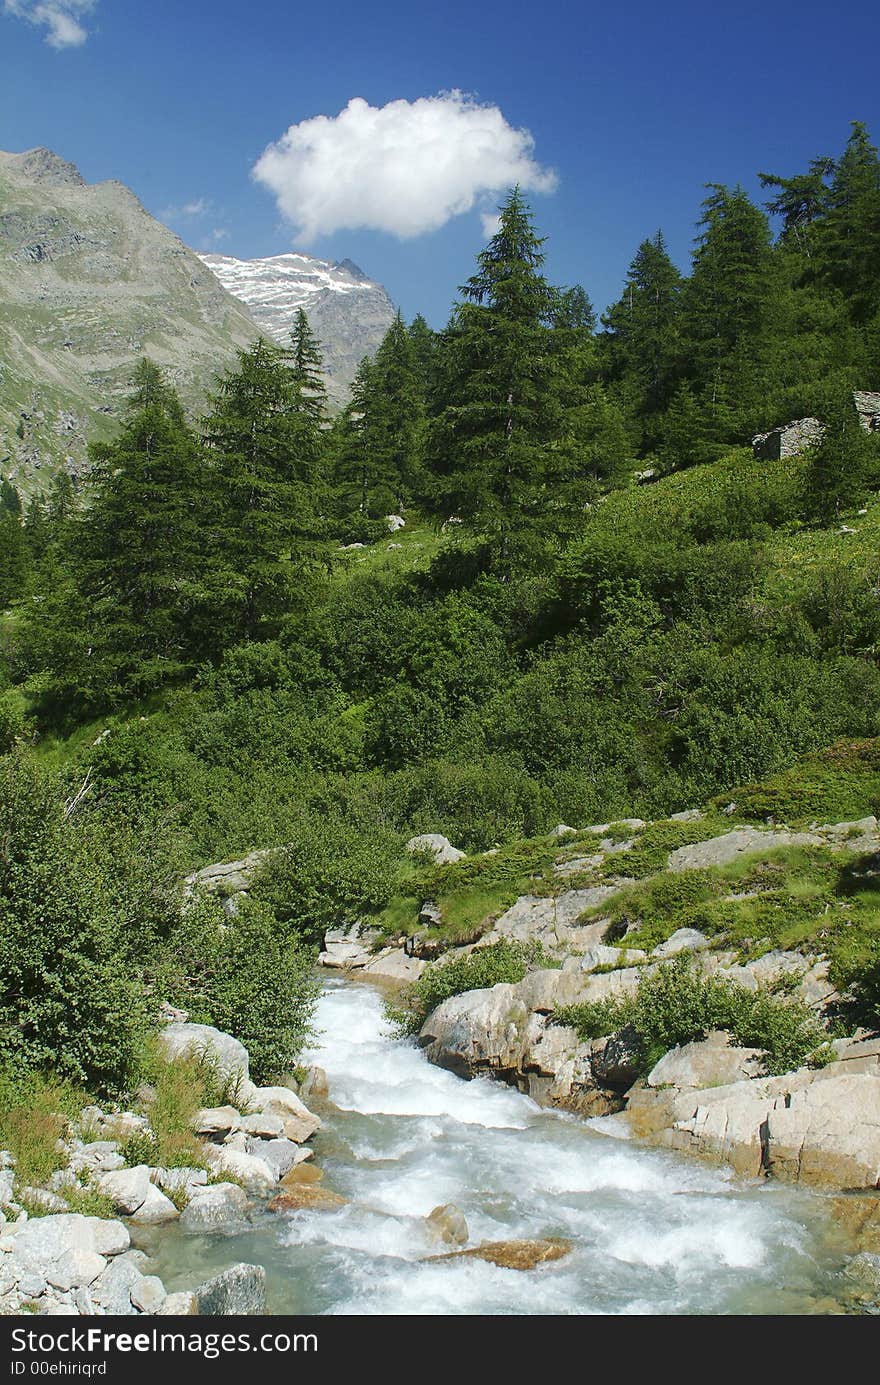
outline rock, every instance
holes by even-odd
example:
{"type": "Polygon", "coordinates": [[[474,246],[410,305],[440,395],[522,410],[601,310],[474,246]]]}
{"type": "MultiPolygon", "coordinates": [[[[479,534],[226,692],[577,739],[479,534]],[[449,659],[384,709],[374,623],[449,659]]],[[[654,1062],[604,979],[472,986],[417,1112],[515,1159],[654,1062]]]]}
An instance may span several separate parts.
{"type": "Polygon", "coordinates": [[[321,1126],[321,1120],[310,1111],[291,1089],[281,1086],[273,1086],[255,1089],[250,1098],[250,1104],[263,1113],[279,1116],[283,1121],[285,1137],[301,1144],[309,1139],[321,1126]]]}
{"type": "Polygon", "coordinates": [[[171,1023],[159,1031],[159,1044],[165,1056],[172,1059],[183,1054],[203,1054],[216,1065],[217,1072],[222,1079],[234,1084],[249,1084],[249,1060],[246,1048],[235,1038],[211,1026],[196,1024],[171,1023]]]}
{"type": "Polygon", "coordinates": [[[404,950],[397,948],[384,950],[363,967],[364,975],[374,976],[406,984],[411,984],[418,980],[427,965],[426,961],[420,958],[406,955],[404,950]]]}
{"type": "Polygon", "coordinates": [[[242,1117],[240,1121],[240,1127],[246,1134],[269,1140],[282,1136],[284,1132],[283,1122],[281,1117],[268,1111],[261,1111],[256,1113],[242,1117]]]}
{"type": "MultiPolygon", "coordinates": [[[[617,886],[601,885],[590,888],[568,890],[555,897],[522,896],[494,923],[491,936],[526,942],[535,940],[556,948],[572,939],[572,932],[581,915],[603,903],[617,892],[617,886]]],[[[598,925],[592,925],[591,933],[585,941],[587,946],[600,943],[608,924],[604,921],[598,925]]]]}
{"type": "Polygon", "coordinates": [[[849,1242],[861,1251],[867,1251],[875,1254],[880,1253],[880,1196],[874,1193],[860,1192],[831,1198],[829,1204],[833,1218],[843,1231],[849,1242]]]}
{"type": "Polygon", "coordinates": [[[102,1274],[90,1287],[90,1292],[93,1302],[105,1311],[108,1316],[131,1315],[136,1312],[130,1295],[144,1277],[138,1267],[123,1256],[109,1264],[102,1274]]]}
{"type": "Polygon", "coordinates": [[[436,833],[426,833],[415,836],[408,841],[405,848],[409,853],[429,853],[437,864],[450,864],[464,859],[465,853],[452,846],[451,842],[443,835],[436,833]]]}
{"type": "Polygon", "coordinates": [[[57,1261],[46,1270],[46,1279],[50,1285],[63,1291],[68,1291],[77,1286],[89,1286],[104,1272],[107,1263],[104,1257],[91,1250],[79,1248],[71,1248],[64,1252],[57,1261]]]}
{"type": "Polygon", "coordinates": [[[473,1248],[449,1252],[443,1255],[427,1257],[432,1260],[447,1260],[457,1258],[474,1258],[489,1262],[503,1268],[523,1271],[535,1268],[539,1265],[559,1260],[571,1253],[571,1243],[562,1239],[548,1238],[544,1239],[487,1242],[473,1248]]]}
{"type": "Polygon", "coordinates": [[[285,1184],[285,1191],[275,1196],[268,1204],[268,1210],[272,1212],[283,1212],[301,1210],[335,1210],[347,1204],[347,1199],[338,1194],[314,1184],[285,1184]]]}
{"type": "Polygon", "coordinates": [[[178,1291],[167,1295],[161,1307],[157,1310],[157,1314],[163,1316],[169,1316],[198,1315],[199,1311],[197,1297],[192,1291],[178,1291]]]}
{"type": "Polygon", "coordinates": [[[399,515],[393,514],[386,516],[386,522],[389,532],[396,533],[406,525],[406,521],[399,515]]]}
{"type": "Polygon", "coordinates": [[[210,1149],[207,1156],[213,1173],[229,1174],[242,1183],[246,1189],[259,1193],[266,1193],[276,1186],[277,1179],[274,1169],[264,1160],[252,1154],[225,1146],[210,1149]]]}
{"type": "Polygon", "coordinates": [[[591,1065],[593,1075],[600,1084],[612,1087],[628,1088],[637,1078],[642,1055],[642,1046],[640,1037],[632,1025],[626,1025],[608,1037],[595,1041],[592,1046],[591,1065]]]}
{"type": "Polygon", "coordinates": [[[325,941],[325,948],[319,955],[319,964],[331,969],[356,969],[364,966],[371,960],[371,954],[361,943],[348,941],[330,942],[325,941]]]}
{"type": "Polygon", "coordinates": [[[435,1207],[424,1220],[429,1231],[445,1244],[460,1246],[466,1245],[469,1235],[466,1219],[460,1209],[453,1204],[446,1204],[435,1207]]]}
{"type": "Polygon", "coordinates": [[[248,1204],[247,1196],[243,1188],[234,1183],[220,1183],[207,1186],[204,1190],[199,1190],[180,1215],[180,1225],[183,1230],[200,1232],[222,1230],[238,1227],[244,1221],[248,1204]]]}
{"type": "Polygon", "coordinates": [[[280,1181],[290,1170],[296,1166],[310,1154],[294,1142],[284,1138],[252,1141],[248,1153],[253,1154],[263,1162],[267,1164],[274,1175],[276,1181],[280,1181]]]}
{"type": "Polygon", "coordinates": [[[324,1171],[312,1163],[303,1162],[296,1165],[281,1177],[281,1187],[285,1190],[304,1184],[313,1184],[321,1181],[324,1176],[324,1171]]]}
{"type": "Polygon", "coordinates": [[[151,1181],[168,1194],[183,1192],[189,1197],[193,1196],[194,1189],[207,1185],[208,1175],[206,1169],[185,1167],[175,1168],[155,1168],[151,1170],[151,1181]]]}
{"type": "Polygon", "coordinates": [[[512,984],[502,983],[493,987],[469,991],[446,1000],[428,1017],[421,1029],[419,1040],[430,1060],[467,1078],[484,1068],[514,1072],[520,1068],[531,1013],[512,984]]]}
{"type": "Polygon", "coordinates": [[[703,819],[705,815],[702,809],[694,808],[693,809],[683,810],[670,815],[669,821],[676,822],[699,821],[703,819]]]}
{"type": "Polygon", "coordinates": [[[876,1187],[880,1182],[880,1078],[865,1073],[845,1076],[827,1076],[792,1094],[787,1105],[773,1107],[767,1118],[767,1166],[772,1173],[789,1181],[799,1181],[818,1186],[847,1187],[876,1187]]]}
{"type": "Polygon", "coordinates": [[[654,1088],[667,1086],[696,1089],[725,1086],[760,1075],[763,1066],[761,1050],[731,1046],[729,1035],[722,1031],[713,1031],[705,1039],[677,1047],[668,1052],[653,1068],[647,1078],[647,1085],[654,1088]]]}
{"type": "Polygon", "coordinates": [[[804,845],[820,845],[822,840],[816,833],[781,830],[761,830],[751,827],[739,827],[723,835],[701,842],[681,847],[671,853],[668,859],[668,870],[675,872],[725,865],[748,853],[773,850],[780,847],[804,845]]]}
{"type": "Polygon", "coordinates": [[[226,1134],[239,1129],[242,1122],[242,1118],[238,1110],[228,1104],[221,1107],[200,1109],[193,1122],[193,1130],[200,1135],[226,1134]]]}
{"type": "Polygon", "coordinates": [[[225,863],[215,863],[205,867],[186,878],[185,884],[190,894],[197,888],[227,897],[248,891],[258,868],[271,853],[264,850],[253,852],[241,860],[225,863]]]}
{"type": "Polygon", "coordinates": [[[122,1223],[73,1213],[65,1213],[30,1219],[16,1227],[14,1244],[15,1252],[46,1263],[56,1263],[67,1250],[88,1250],[104,1256],[118,1255],[130,1247],[129,1233],[122,1223]]]}
{"type": "Polygon", "coordinates": [[[548,835],[552,838],[558,839],[568,836],[574,836],[578,835],[577,830],[565,824],[560,823],[550,831],[548,835]]]}
{"type": "Polygon", "coordinates": [[[175,1220],[179,1217],[179,1212],[173,1201],[154,1184],[150,1182],[146,1198],[132,1215],[132,1221],[140,1225],[160,1225],[175,1220]]]}
{"type": "Polygon", "coordinates": [[[613,968],[624,967],[647,960],[647,953],[637,948],[615,947],[600,944],[586,951],[575,963],[576,969],[586,972],[601,968],[613,968]]]}
{"type": "Polygon", "coordinates": [[[862,1252],[850,1260],[846,1266],[844,1272],[849,1280],[853,1280],[863,1294],[877,1300],[880,1296],[880,1255],[867,1252],[862,1252]]]}
{"type": "Polygon", "coordinates": [[[166,1291],[161,1279],[153,1275],[141,1277],[139,1281],[133,1286],[130,1292],[130,1297],[132,1304],[143,1312],[149,1314],[155,1314],[160,1312],[166,1298],[166,1291]]]}
{"type": "Polygon", "coordinates": [[[710,940],[698,930],[690,928],[682,928],[675,931],[666,941],[655,948],[652,953],[652,957],[665,959],[686,951],[690,952],[702,950],[710,947],[710,940]]]}
{"type": "Polygon", "coordinates": [[[150,1169],[146,1164],[131,1168],[126,1168],[104,1174],[98,1180],[99,1190],[112,1200],[117,1210],[129,1215],[137,1211],[147,1198],[150,1187],[150,1169]]]}
{"type": "Polygon", "coordinates": [[[266,1314],[266,1272],[262,1266],[240,1263],[233,1266],[202,1284],[194,1292],[198,1313],[207,1316],[260,1315],[266,1314]]]}
{"type": "Polygon", "coordinates": [[[317,1065],[311,1065],[307,1070],[304,1079],[299,1085],[301,1097],[313,1097],[319,1099],[325,1099],[329,1097],[329,1084],[326,1072],[323,1068],[317,1065]]]}

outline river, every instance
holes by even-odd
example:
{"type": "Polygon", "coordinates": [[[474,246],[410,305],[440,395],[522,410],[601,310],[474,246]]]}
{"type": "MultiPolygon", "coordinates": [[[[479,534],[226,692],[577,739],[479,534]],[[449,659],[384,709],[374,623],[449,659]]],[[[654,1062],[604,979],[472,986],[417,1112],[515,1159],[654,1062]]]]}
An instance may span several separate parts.
{"type": "Polygon", "coordinates": [[[324,988],[317,1015],[319,1039],[303,1060],[320,1064],[329,1075],[330,1099],[314,1149],[328,1186],[351,1200],[337,1211],[301,1211],[289,1216],[262,1215],[244,1235],[207,1238],[167,1232],[155,1243],[156,1266],[169,1288],[185,1287],[239,1259],[266,1266],[271,1312],[334,1314],[799,1314],[825,1310],[839,1280],[840,1256],[828,1246],[821,1198],[782,1186],[741,1180],[730,1173],[631,1143],[619,1116],[593,1121],[541,1109],[521,1093],[485,1078],[467,1082],[428,1063],[413,1041],[396,1040],[384,1018],[382,996],[365,983],[331,980],[324,988]],[[424,1261],[445,1248],[433,1241],[421,1220],[436,1206],[451,1201],[466,1215],[472,1243],[517,1237],[564,1237],[574,1244],[570,1257],[528,1272],[503,1269],[477,1260],[424,1261]]]}

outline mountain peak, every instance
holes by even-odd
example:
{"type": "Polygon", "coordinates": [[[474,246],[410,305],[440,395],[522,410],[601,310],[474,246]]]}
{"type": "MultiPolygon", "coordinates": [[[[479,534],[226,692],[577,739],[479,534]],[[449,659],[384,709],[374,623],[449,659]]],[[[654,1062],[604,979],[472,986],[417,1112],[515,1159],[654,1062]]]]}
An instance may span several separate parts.
{"type": "Polygon", "coordinates": [[[75,165],[45,147],[37,147],[18,154],[8,154],[3,157],[10,162],[17,171],[30,181],[48,186],[85,186],[86,182],[75,165]]]}

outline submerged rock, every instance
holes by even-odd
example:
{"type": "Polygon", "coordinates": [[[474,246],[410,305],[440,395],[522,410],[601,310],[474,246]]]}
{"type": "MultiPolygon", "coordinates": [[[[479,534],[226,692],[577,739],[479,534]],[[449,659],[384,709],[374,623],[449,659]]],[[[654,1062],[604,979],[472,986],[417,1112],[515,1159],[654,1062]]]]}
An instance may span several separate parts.
{"type": "Polygon", "coordinates": [[[425,1223],[429,1231],[444,1243],[450,1245],[465,1246],[469,1238],[467,1222],[461,1210],[453,1204],[446,1204],[435,1207],[425,1219],[425,1223]]]}
{"type": "Polygon", "coordinates": [[[348,1200],[340,1195],[315,1184],[295,1184],[285,1184],[285,1190],[272,1199],[268,1205],[268,1210],[272,1212],[283,1212],[301,1210],[335,1210],[347,1204],[348,1200]]]}
{"type": "Polygon", "coordinates": [[[571,1243],[563,1239],[549,1238],[486,1242],[476,1247],[454,1251],[428,1258],[435,1261],[462,1258],[479,1259],[503,1268],[521,1271],[530,1270],[542,1264],[560,1260],[571,1253],[571,1243]]]}
{"type": "Polygon", "coordinates": [[[194,1290],[198,1313],[207,1316],[261,1315],[266,1313],[266,1271],[262,1266],[239,1263],[210,1279],[194,1290]]]}

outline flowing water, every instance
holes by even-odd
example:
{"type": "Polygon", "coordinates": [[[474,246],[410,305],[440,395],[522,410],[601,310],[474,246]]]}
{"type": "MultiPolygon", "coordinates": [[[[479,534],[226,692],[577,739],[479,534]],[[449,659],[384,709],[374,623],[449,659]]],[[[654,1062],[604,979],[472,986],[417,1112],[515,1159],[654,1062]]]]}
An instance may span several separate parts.
{"type": "Polygon", "coordinates": [[[171,1288],[189,1285],[240,1259],[266,1266],[273,1313],[378,1314],[771,1314],[822,1311],[838,1277],[839,1259],[826,1246],[822,1199],[778,1186],[741,1181],[729,1173],[630,1143],[619,1117],[590,1121],[538,1108],[528,1097],[485,1078],[467,1082],[429,1064],[412,1041],[395,1040],[384,1018],[381,995],[363,983],[329,982],[318,1011],[319,1041],[306,1058],[327,1070],[331,1099],[314,1149],[327,1185],[351,1200],[341,1209],[262,1217],[246,1234],[211,1238],[168,1233],[156,1244],[156,1270],[171,1288]],[[565,1237],[575,1246],[570,1257],[525,1273],[471,1259],[425,1262],[444,1248],[431,1239],[422,1220],[436,1205],[451,1202],[464,1211],[473,1243],[517,1237],[565,1237]]]}

